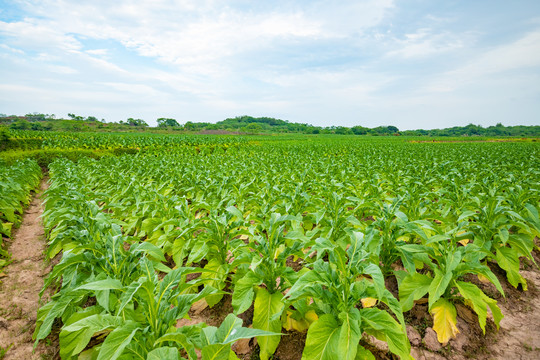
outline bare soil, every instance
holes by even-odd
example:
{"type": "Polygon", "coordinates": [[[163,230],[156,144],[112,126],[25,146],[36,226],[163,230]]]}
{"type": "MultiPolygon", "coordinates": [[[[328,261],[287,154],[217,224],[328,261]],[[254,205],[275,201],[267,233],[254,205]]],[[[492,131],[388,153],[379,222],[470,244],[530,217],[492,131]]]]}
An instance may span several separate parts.
{"type": "Polygon", "coordinates": [[[34,196],[33,200],[23,215],[22,223],[19,229],[15,230],[12,242],[8,240],[12,263],[5,268],[6,277],[0,279],[0,345],[3,349],[7,349],[4,359],[8,360],[31,359],[52,359],[57,358],[57,347],[40,344],[34,352],[32,337],[35,327],[37,311],[40,306],[39,299],[39,293],[43,285],[43,279],[50,269],[44,261],[44,253],[46,246],[44,232],[40,217],[43,212],[41,196],[47,187],[47,179],[43,179],[40,185],[40,190],[34,196]]]}

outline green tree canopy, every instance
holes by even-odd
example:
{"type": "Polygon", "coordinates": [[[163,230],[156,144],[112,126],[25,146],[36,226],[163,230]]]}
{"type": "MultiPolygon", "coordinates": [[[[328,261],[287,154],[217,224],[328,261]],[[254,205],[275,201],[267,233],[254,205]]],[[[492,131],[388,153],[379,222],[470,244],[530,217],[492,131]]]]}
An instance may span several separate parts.
{"type": "Polygon", "coordinates": [[[181,125],[175,119],[171,118],[159,118],[157,119],[158,127],[177,127],[181,125]]]}
{"type": "Polygon", "coordinates": [[[127,124],[131,126],[144,127],[148,127],[148,125],[144,120],[140,119],[128,118],[126,122],[127,124]]]}

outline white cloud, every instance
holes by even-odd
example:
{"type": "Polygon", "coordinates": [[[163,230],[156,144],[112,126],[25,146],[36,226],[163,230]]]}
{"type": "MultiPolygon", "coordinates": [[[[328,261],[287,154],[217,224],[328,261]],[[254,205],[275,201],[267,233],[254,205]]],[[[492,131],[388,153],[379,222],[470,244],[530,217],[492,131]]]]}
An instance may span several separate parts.
{"type": "Polygon", "coordinates": [[[483,78],[497,76],[505,77],[510,76],[505,73],[515,70],[525,70],[529,68],[540,68],[540,30],[525,34],[525,35],[511,43],[503,44],[479,53],[478,55],[470,59],[464,64],[450,71],[444,73],[430,81],[425,90],[443,92],[454,91],[469,84],[478,82],[483,78]]]}
{"type": "Polygon", "coordinates": [[[8,52],[23,55],[24,53],[24,51],[23,50],[11,47],[5,44],[0,44],[0,49],[2,49],[8,51],[8,52]]]}
{"type": "MultiPolygon", "coordinates": [[[[1,106],[32,111],[55,112],[84,112],[112,120],[124,119],[129,116],[145,118],[150,122],[160,115],[195,121],[215,121],[241,114],[265,115],[324,125],[335,121],[351,126],[368,117],[373,125],[393,123],[395,119],[422,117],[422,109],[430,107],[429,115],[437,114],[437,105],[450,119],[453,107],[473,107],[473,100],[463,95],[474,85],[486,90],[486,95],[494,94],[486,84],[515,89],[525,83],[529,93],[534,89],[527,80],[515,81],[504,73],[527,68],[538,74],[540,34],[532,31],[512,43],[502,44],[498,41],[482,42],[490,30],[475,24],[457,28],[460,13],[436,12],[417,17],[410,23],[400,18],[408,9],[391,0],[298,1],[278,0],[271,2],[236,0],[179,0],[105,1],[45,0],[34,2],[20,0],[16,4],[25,15],[10,21],[4,16],[0,22],[0,75],[3,81],[1,106]],[[36,108],[24,109],[25,104],[31,103],[36,108]]],[[[533,18],[527,26],[539,28],[533,18]]]]}
{"type": "Polygon", "coordinates": [[[388,52],[387,56],[394,57],[392,56],[401,57],[407,59],[421,58],[457,50],[469,45],[473,40],[474,36],[469,33],[456,34],[446,31],[439,34],[430,28],[422,28],[413,33],[404,34],[404,39],[394,39],[393,44],[397,49],[388,52]]]}
{"type": "Polygon", "coordinates": [[[6,37],[8,43],[16,47],[26,49],[31,49],[34,51],[40,51],[53,49],[65,52],[69,52],[79,50],[81,46],[80,42],[76,40],[73,36],[65,33],[48,24],[40,22],[34,19],[24,19],[23,21],[13,22],[8,22],[0,21],[0,33],[6,37]]]}
{"type": "Polygon", "coordinates": [[[109,52],[108,49],[93,49],[91,50],[87,50],[85,51],[87,54],[99,56],[104,56],[108,55],[109,52]]]}
{"type": "Polygon", "coordinates": [[[75,74],[79,72],[77,70],[67,66],[55,65],[49,65],[48,68],[51,72],[62,74],[75,74]]]}

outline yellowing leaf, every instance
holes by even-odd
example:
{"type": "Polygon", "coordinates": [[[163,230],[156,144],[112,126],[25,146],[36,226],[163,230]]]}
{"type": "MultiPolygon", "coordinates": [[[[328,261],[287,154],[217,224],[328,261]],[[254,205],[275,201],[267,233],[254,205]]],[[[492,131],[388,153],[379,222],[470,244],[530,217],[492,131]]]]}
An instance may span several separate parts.
{"type": "Polygon", "coordinates": [[[285,245],[283,244],[279,246],[276,250],[274,255],[274,259],[278,259],[277,258],[285,249],[285,245]]]}
{"type": "Polygon", "coordinates": [[[481,274],[478,274],[477,276],[478,280],[482,282],[483,283],[489,283],[491,282],[488,278],[481,274]]]}
{"type": "Polygon", "coordinates": [[[286,315],[282,317],[282,327],[288,331],[290,331],[293,327],[293,323],[291,323],[295,320],[291,318],[292,311],[291,310],[287,310],[286,313],[286,315]]]}
{"type": "Polygon", "coordinates": [[[317,314],[313,310],[307,311],[303,319],[297,320],[292,317],[293,312],[291,310],[287,310],[286,316],[282,317],[282,327],[289,331],[294,329],[299,332],[303,332],[307,331],[309,327],[314,321],[318,320],[317,314]]]}
{"type": "Polygon", "coordinates": [[[363,308],[367,308],[372,307],[376,304],[377,300],[376,298],[372,298],[368,297],[369,298],[362,298],[361,301],[363,308]]]}
{"type": "Polygon", "coordinates": [[[455,338],[459,331],[456,326],[457,318],[456,320],[457,314],[455,306],[445,299],[441,298],[434,304],[431,309],[431,313],[433,317],[433,328],[437,334],[437,339],[441,344],[446,345],[451,338],[455,338]]]}
{"type": "Polygon", "coordinates": [[[312,310],[310,310],[306,312],[305,317],[310,324],[318,320],[318,315],[312,310]]]}
{"type": "Polygon", "coordinates": [[[465,246],[471,241],[468,239],[464,239],[457,242],[459,243],[464,246],[465,246]]]}
{"type": "Polygon", "coordinates": [[[401,241],[408,242],[410,241],[410,235],[403,235],[399,237],[395,240],[397,241],[401,241]]]}

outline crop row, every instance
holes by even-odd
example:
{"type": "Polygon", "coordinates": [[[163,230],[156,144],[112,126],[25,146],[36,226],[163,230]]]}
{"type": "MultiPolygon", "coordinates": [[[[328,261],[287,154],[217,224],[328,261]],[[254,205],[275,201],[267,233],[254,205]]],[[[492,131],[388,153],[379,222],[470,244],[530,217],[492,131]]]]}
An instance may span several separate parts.
{"type": "Polygon", "coordinates": [[[17,162],[11,166],[7,166],[0,163],[0,262],[0,269],[5,266],[9,257],[8,253],[3,247],[2,237],[12,237],[12,229],[18,227],[21,221],[24,207],[29,204],[31,197],[31,191],[36,189],[42,176],[41,169],[35,161],[29,160],[17,162]]]}
{"type": "Polygon", "coordinates": [[[495,301],[466,279],[470,274],[492,283],[504,295],[503,288],[487,264],[495,263],[506,272],[508,283],[526,290],[527,284],[519,272],[520,257],[531,257],[540,228],[538,213],[538,146],[528,144],[409,144],[393,142],[270,142],[241,147],[237,151],[190,154],[174,150],[145,154],[78,161],[58,160],[50,166],[52,183],[48,191],[44,219],[49,241],[48,257],[63,256],[47,279],[45,287],[57,286],[58,293],[39,311],[36,342],[49,335],[56,318],[61,318],[60,344],[62,358],[73,358],[83,351],[98,358],[177,358],[181,356],[211,358],[232,358],[231,342],[257,335],[262,360],[272,356],[280,341],[282,329],[307,332],[303,358],[329,358],[338,353],[348,359],[369,358],[370,352],[358,343],[366,333],[387,342],[390,350],[402,358],[410,358],[403,313],[409,311],[423,297],[427,302],[440,343],[445,343],[457,333],[455,303],[467,304],[477,315],[481,329],[485,329],[489,310],[497,327],[503,315],[495,301]],[[219,328],[204,325],[176,326],[195,302],[215,306],[231,293],[233,311],[219,328]],[[252,329],[242,328],[242,321],[237,316],[253,308],[252,329]],[[384,284],[391,277],[398,282],[398,293],[392,293],[384,284]]]}

